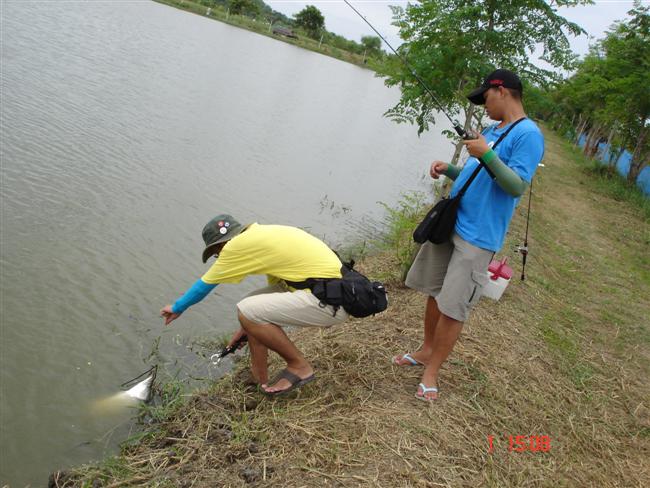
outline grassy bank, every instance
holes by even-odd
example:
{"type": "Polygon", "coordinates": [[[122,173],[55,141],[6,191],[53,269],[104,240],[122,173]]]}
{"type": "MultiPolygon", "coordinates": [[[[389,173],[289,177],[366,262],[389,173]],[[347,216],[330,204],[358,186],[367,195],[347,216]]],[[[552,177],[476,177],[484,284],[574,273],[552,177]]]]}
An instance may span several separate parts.
{"type": "Polygon", "coordinates": [[[372,67],[373,60],[364,56],[331,46],[308,37],[304,32],[294,29],[299,35],[297,39],[279,35],[273,34],[272,27],[269,22],[241,15],[230,14],[228,10],[220,6],[209,7],[187,0],[154,0],[154,1],[216,20],[294,45],[306,49],[363,67],[372,67]]]}
{"type": "MultiPolygon", "coordinates": [[[[369,275],[388,277],[391,305],[386,313],[326,330],[297,330],[292,336],[314,366],[319,379],[288,398],[266,399],[248,380],[244,360],[237,371],[182,402],[174,391],[169,392],[171,405],[150,431],[124,446],[122,454],[98,466],[88,466],[52,476],[51,486],[138,486],[201,487],[227,486],[538,487],[638,487],[650,485],[650,389],[647,379],[650,372],[650,222],[642,210],[621,198],[614,198],[577,152],[553,134],[548,134],[545,164],[535,182],[526,281],[514,280],[499,303],[483,299],[467,323],[457,347],[442,371],[439,402],[429,405],[413,398],[419,379],[419,368],[396,368],[389,363],[392,355],[419,347],[424,297],[399,285],[398,254],[392,251],[366,259],[362,266],[369,275]],[[509,436],[547,435],[551,440],[548,452],[509,452],[509,436]],[[488,436],[493,436],[493,451],[489,451],[488,436]]],[[[504,252],[519,272],[521,260],[513,251],[524,232],[527,197],[517,211],[504,252]]]]}

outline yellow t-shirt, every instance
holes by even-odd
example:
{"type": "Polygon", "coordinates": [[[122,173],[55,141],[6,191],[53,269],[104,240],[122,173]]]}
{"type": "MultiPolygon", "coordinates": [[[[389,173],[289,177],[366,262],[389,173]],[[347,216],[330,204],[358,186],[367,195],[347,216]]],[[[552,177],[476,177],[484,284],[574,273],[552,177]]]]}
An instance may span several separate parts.
{"type": "Polygon", "coordinates": [[[294,227],[278,225],[261,225],[254,222],[248,229],[229,241],[224,247],[214,263],[201,279],[207,284],[230,283],[240,283],[247,275],[266,274],[270,283],[285,280],[299,282],[311,278],[341,278],[341,262],[335,253],[322,241],[302,230],[294,227]]]}

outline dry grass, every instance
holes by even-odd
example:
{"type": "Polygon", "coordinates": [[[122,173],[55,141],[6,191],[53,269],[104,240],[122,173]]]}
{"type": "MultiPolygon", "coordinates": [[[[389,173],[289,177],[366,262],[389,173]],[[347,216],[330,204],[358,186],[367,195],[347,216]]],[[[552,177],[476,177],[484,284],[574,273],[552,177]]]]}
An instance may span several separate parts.
{"type": "MultiPolygon", "coordinates": [[[[429,405],[414,399],[420,368],[391,366],[390,357],[397,353],[414,350],[419,346],[424,298],[394,282],[389,283],[391,305],[386,313],[325,331],[297,330],[292,336],[316,369],[318,380],[286,398],[267,399],[249,384],[244,367],[191,398],[138,444],[124,449],[123,455],[98,467],[85,467],[51,480],[52,486],[178,486],[182,487],[247,486],[508,487],[638,487],[650,485],[649,334],[648,223],[633,208],[593,192],[581,167],[573,162],[565,144],[548,133],[546,165],[536,183],[527,281],[513,281],[500,303],[483,300],[472,316],[441,376],[440,401],[429,405]],[[547,452],[509,452],[507,435],[549,435],[552,448],[547,452]],[[494,436],[494,452],[488,452],[488,435],[494,436]]],[[[525,199],[520,206],[504,253],[519,263],[511,251],[523,232],[525,199]]],[[[363,263],[369,274],[385,273],[392,265],[390,256],[380,254],[363,263]]]]}

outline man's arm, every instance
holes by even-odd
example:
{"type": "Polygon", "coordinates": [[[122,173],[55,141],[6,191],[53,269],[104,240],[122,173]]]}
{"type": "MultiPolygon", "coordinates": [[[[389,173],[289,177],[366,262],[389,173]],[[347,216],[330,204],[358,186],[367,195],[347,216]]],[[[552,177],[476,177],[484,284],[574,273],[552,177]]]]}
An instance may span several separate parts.
{"type": "Polygon", "coordinates": [[[217,285],[215,284],[207,284],[202,279],[198,279],[186,292],[184,295],[177,299],[175,303],[172,306],[172,313],[181,314],[188,308],[204,299],[217,285]]]}
{"type": "Polygon", "coordinates": [[[204,299],[217,285],[215,284],[207,284],[201,279],[199,279],[178,299],[174,303],[173,305],[166,305],[161,311],[161,316],[165,318],[165,325],[167,325],[177,318],[188,308],[204,299]]]}
{"type": "Polygon", "coordinates": [[[485,138],[482,134],[478,134],[476,139],[466,140],[463,142],[471,156],[481,159],[492,172],[498,185],[506,192],[515,197],[521,196],[529,185],[511,168],[504,163],[493,150],[489,147],[485,138]]]}
{"type": "Polygon", "coordinates": [[[491,149],[480,158],[492,172],[498,185],[507,193],[514,197],[519,197],[524,193],[528,185],[521,177],[501,160],[494,150],[491,149]]]}
{"type": "Polygon", "coordinates": [[[446,170],[443,174],[452,180],[456,180],[461,171],[461,169],[454,165],[450,164],[448,164],[448,166],[446,170]]]}
{"type": "Polygon", "coordinates": [[[460,169],[450,164],[440,161],[435,161],[431,164],[430,171],[430,176],[434,179],[438,179],[440,175],[444,175],[448,177],[454,181],[460,173],[460,169]]]}

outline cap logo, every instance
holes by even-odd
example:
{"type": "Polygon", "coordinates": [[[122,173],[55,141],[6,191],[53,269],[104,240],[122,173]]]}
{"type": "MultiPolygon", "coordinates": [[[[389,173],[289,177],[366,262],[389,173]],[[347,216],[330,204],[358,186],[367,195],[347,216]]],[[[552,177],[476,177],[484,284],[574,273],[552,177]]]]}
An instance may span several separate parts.
{"type": "Polygon", "coordinates": [[[504,83],[504,81],[499,79],[494,79],[489,81],[489,83],[492,85],[503,85],[504,83]]]}
{"type": "Polygon", "coordinates": [[[226,227],[221,227],[219,230],[220,234],[225,235],[228,231],[226,227]]]}

